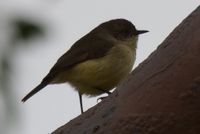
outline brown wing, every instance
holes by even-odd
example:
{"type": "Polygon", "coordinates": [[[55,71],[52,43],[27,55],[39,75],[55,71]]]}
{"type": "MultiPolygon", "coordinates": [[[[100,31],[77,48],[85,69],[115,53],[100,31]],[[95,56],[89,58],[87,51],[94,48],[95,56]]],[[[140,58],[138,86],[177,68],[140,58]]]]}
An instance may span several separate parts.
{"type": "Polygon", "coordinates": [[[95,34],[90,34],[89,32],[89,34],[85,36],[75,43],[64,55],[60,57],[56,63],[52,68],[45,78],[43,79],[41,83],[25,96],[22,100],[24,102],[30,98],[32,96],[38,92],[52,81],[58,74],[63,72],[63,70],[67,70],[80,63],[88,60],[102,57],[106,55],[106,54],[110,49],[113,45],[113,42],[101,38],[97,36],[92,36],[95,34]]]}
{"type": "Polygon", "coordinates": [[[113,42],[104,39],[98,36],[93,36],[93,34],[90,34],[89,32],[89,34],[85,36],[75,43],[65,54],[60,57],[56,63],[52,68],[48,74],[43,80],[43,81],[47,81],[49,82],[58,74],[63,72],[63,70],[65,70],[69,69],[75,65],[88,60],[103,57],[108,52],[113,45],[113,42]]]}

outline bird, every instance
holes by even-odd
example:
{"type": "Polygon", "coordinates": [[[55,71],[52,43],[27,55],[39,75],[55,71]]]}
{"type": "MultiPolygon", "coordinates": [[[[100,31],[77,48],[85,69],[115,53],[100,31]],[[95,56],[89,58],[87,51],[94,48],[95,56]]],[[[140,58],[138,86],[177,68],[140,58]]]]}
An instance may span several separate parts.
{"type": "Polygon", "coordinates": [[[117,86],[121,81],[123,81],[130,72],[134,64],[136,57],[136,52],[138,37],[138,35],[148,32],[147,30],[137,30],[131,21],[121,18],[117,19],[113,19],[105,22],[99,25],[92,30],[73,44],[70,49],[59,58],[55,64],[50,70],[48,74],[42,79],[41,83],[37,86],[25,96],[21,101],[24,102],[37,93],[42,89],[48,85],[53,84],[68,83],[78,92],[80,104],[81,114],[83,113],[82,95],[85,95],[91,97],[100,95],[104,93],[111,94],[110,90],[117,86]]]}

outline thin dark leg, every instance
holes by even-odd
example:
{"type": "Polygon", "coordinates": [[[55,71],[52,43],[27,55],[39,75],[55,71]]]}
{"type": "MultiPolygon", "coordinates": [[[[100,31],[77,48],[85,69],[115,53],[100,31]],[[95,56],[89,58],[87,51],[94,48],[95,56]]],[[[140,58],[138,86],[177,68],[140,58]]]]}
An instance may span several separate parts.
{"type": "Polygon", "coordinates": [[[81,110],[81,114],[83,114],[83,109],[82,98],[82,94],[79,92],[78,91],[79,95],[80,105],[81,110]]]}
{"type": "MultiPolygon", "coordinates": [[[[108,94],[108,96],[112,93],[110,92],[105,90],[99,89],[98,90],[108,94]]],[[[101,97],[97,99],[97,103],[99,100],[102,100],[106,98],[107,98],[107,96],[105,97],[101,97]]]]}
{"type": "Polygon", "coordinates": [[[104,92],[102,93],[107,93],[109,96],[111,93],[111,92],[101,89],[96,89],[98,90],[104,92]]]}

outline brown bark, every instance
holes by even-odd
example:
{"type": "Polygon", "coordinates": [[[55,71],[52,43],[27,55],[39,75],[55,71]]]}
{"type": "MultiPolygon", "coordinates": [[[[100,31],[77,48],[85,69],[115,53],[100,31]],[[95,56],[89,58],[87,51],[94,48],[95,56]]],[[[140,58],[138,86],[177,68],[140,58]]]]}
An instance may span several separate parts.
{"type": "Polygon", "coordinates": [[[198,7],[192,14],[183,21],[151,55],[134,70],[131,74],[116,90],[112,95],[101,102],[78,117],[56,130],[53,134],[199,134],[200,132],[200,7],[198,7]]]}

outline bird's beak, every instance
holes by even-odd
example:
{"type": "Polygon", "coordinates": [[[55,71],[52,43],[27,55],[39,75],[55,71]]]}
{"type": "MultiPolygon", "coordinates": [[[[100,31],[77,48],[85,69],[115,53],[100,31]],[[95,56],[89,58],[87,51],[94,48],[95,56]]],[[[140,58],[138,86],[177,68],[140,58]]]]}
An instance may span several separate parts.
{"type": "Polygon", "coordinates": [[[144,30],[137,30],[137,35],[142,34],[149,32],[150,31],[144,30]]]}

